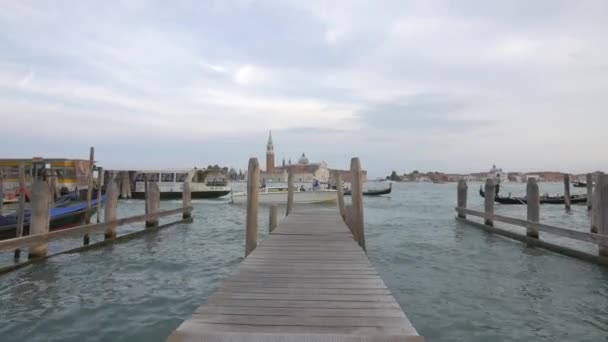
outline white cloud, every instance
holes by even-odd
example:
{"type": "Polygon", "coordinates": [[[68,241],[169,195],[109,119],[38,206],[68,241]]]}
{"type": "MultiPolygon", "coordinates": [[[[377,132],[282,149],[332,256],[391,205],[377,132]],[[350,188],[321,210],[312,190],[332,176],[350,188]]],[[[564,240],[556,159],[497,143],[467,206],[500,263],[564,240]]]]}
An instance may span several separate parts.
{"type": "Polygon", "coordinates": [[[265,86],[272,85],[276,84],[279,80],[279,75],[275,72],[268,69],[248,64],[238,68],[235,74],[234,79],[237,84],[244,86],[265,86]]]}
{"type": "Polygon", "coordinates": [[[534,56],[537,51],[538,44],[533,40],[529,38],[519,38],[512,37],[508,38],[505,38],[498,41],[492,46],[489,52],[489,56],[500,60],[511,61],[520,61],[528,59],[534,56]]]}
{"type": "Polygon", "coordinates": [[[223,73],[227,72],[227,69],[226,68],[222,66],[209,63],[202,61],[201,62],[200,60],[199,65],[205,69],[218,73],[223,73]]]}
{"type": "Polygon", "coordinates": [[[344,29],[332,28],[334,29],[330,29],[325,32],[325,40],[329,45],[333,45],[335,44],[344,37],[346,33],[344,29]]]}
{"type": "Polygon", "coordinates": [[[24,87],[27,86],[30,81],[35,77],[35,73],[32,71],[30,71],[27,75],[20,80],[18,84],[19,84],[20,87],[24,87]]]}
{"type": "Polygon", "coordinates": [[[391,33],[399,37],[410,37],[422,34],[432,33],[440,27],[441,23],[439,18],[424,18],[408,17],[406,18],[400,18],[393,23],[391,29],[391,33]]]}

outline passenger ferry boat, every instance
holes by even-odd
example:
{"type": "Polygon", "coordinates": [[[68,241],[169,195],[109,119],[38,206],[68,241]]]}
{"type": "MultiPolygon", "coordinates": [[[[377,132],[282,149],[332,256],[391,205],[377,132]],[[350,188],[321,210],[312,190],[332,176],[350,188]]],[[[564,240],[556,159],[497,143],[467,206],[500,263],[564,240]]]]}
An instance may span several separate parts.
{"type": "Polygon", "coordinates": [[[157,182],[160,192],[160,199],[180,199],[182,196],[183,185],[185,181],[190,183],[191,195],[193,199],[210,198],[218,198],[226,195],[231,192],[231,185],[225,174],[219,171],[199,169],[192,169],[190,170],[142,170],[136,171],[134,182],[134,191],[132,191],[132,197],[142,199],[145,197],[145,183],[147,175],[148,182],[157,182]]]}
{"type": "MultiPolygon", "coordinates": [[[[337,201],[337,191],[325,189],[316,190],[310,189],[305,191],[303,187],[294,187],[294,204],[307,204],[328,202],[337,201]]],[[[258,196],[258,204],[276,204],[283,205],[287,203],[288,193],[288,187],[267,187],[260,189],[258,196]]],[[[231,202],[234,204],[243,204],[247,202],[247,194],[244,192],[231,194],[231,202]]]]}

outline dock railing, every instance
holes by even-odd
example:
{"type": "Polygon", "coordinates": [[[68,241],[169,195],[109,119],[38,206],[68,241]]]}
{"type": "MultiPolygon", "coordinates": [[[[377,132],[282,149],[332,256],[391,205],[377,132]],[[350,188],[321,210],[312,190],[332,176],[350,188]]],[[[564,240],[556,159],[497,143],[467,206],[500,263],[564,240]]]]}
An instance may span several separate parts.
{"type": "MultiPolygon", "coordinates": [[[[119,190],[116,180],[112,179],[108,183],[105,196],[106,200],[103,223],[89,224],[49,232],[50,216],[50,199],[51,193],[47,184],[42,181],[35,181],[32,187],[31,198],[31,213],[29,235],[0,241],[0,251],[20,250],[29,247],[28,263],[37,259],[47,258],[48,242],[73,237],[81,237],[104,232],[104,241],[99,243],[108,243],[117,238],[116,227],[139,222],[145,222],[145,232],[159,227],[159,218],[182,214],[181,220],[163,225],[167,226],[183,222],[192,222],[192,211],[190,187],[185,184],[182,194],[182,207],[166,210],[160,210],[160,195],[157,184],[153,181],[149,185],[149,193],[146,199],[146,207],[151,209],[148,213],[122,218],[116,218],[119,190]]],[[[14,269],[25,263],[17,264],[0,269],[0,273],[14,269]]],[[[123,234],[120,238],[139,233],[141,231],[123,234]]],[[[91,247],[94,245],[84,242],[83,247],[91,247]]],[[[18,254],[15,262],[19,261],[18,254]]]]}
{"type": "Polygon", "coordinates": [[[592,193],[592,201],[590,205],[593,211],[592,215],[591,232],[586,232],[540,223],[540,202],[538,185],[534,179],[529,179],[526,190],[527,208],[527,219],[521,219],[494,214],[494,185],[492,180],[488,179],[485,186],[486,191],[485,196],[484,211],[468,209],[466,200],[468,187],[464,180],[459,181],[457,189],[457,205],[455,209],[457,213],[456,219],[493,233],[504,236],[555,252],[604,265],[608,265],[608,175],[601,174],[597,178],[596,186],[592,193]],[[541,232],[597,245],[598,249],[597,255],[547,241],[541,240],[541,232]],[[495,222],[499,222],[526,228],[525,235],[495,226],[495,222]],[[483,218],[484,224],[467,219],[467,215],[483,218]]]}

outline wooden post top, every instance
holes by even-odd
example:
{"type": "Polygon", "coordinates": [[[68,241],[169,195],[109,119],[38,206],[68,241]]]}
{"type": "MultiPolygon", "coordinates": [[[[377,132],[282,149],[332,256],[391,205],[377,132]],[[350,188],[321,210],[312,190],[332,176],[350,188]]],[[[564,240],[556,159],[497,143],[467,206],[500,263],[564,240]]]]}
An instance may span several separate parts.
{"type": "Polygon", "coordinates": [[[457,185],[458,189],[464,189],[468,188],[468,186],[466,180],[462,179],[459,180],[457,185]]]}

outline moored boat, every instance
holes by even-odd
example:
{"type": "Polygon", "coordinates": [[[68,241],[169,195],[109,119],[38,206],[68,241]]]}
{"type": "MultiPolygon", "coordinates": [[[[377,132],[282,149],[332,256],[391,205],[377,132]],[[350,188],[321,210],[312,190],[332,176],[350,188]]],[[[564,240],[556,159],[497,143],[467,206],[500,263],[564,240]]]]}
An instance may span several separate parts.
{"type": "Polygon", "coordinates": [[[33,157],[35,158],[15,159],[0,159],[0,167],[4,176],[3,185],[4,198],[10,201],[19,195],[19,191],[25,191],[26,195],[26,200],[29,196],[28,193],[32,183],[36,179],[44,179],[49,177],[54,180],[55,192],[64,194],[79,190],[80,198],[85,198],[88,187],[88,180],[91,167],[89,160],[60,158],[51,158],[33,157]],[[23,165],[24,175],[25,189],[19,190],[20,185],[19,167],[23,165]]]}
{"type": "Polygon", "coordinates": [[[194,169],[189,170],[141,170],[136,172],[134,190],[131,197],[142,199],[145,197],[145,181],[147,176],[148,182],[157,182],[159,189],[161,199],[178,199],[182,198],[183,182],[190,182],[191,195],[193,199],[212,198],[218,198],[227,195],[231,192],[231,186],[229,181],[223,173],[214,170],[194,169]]]}
{"type": "MultiPolygon", "coordinates": [[[[509,196],[507,197],[496,195],[494,200],[498,203],[503,204],[527,204],[527,197],[513,197],[509,196]]],[[[554,196],[544,195],[540,197],[540,204],[565,204],[565,196],[554,196]]],[[[570,195],[570,204],[583,204],[587,202],[587,195],[570,195]]],[[[479,192],[480,196],[485,198],[485,193],[480,186],[479,192]]]]}
{"type": "MultiPolygon", "coordinates": [[[[296,188],[294,191],[294,204],[311,204],[316,203],[331,202],[337,199],[337,190],[312,190],[306,191],[301,188],[296,188]]],[[[258,203],[263,204],[286,204],[288,195],[288,187],[270,187],[261,189],[258,195],[258,203]]],[[[233,193],[231,197],[231,203],[238,204],[243,204],[247,202],[247,195],[244,191],[240,193],[233,193]]]]}
{"type": "Polygon", "coordinates": [[[587,187],[587,183],[585,182],[577,181],[572,183],[573,187],[579,187],[583,188],[587,187]]]}
{"type": "MultiPolygon", "coordinates": [[[[58,230],[76,226],[84,223],[86,212],[86,202],[80,202],[68,204],[62,203],[62,205],[54,207],[50,211],[50,231],[58,230]]],[[[8,215],[0,215],[0,240],[14,238],[16,237],[17,225],[17,213],[13,213],[8,215]]],[[[23,235],[25,236],[29,234],[30,217],[30,210],[26,210],[24,214],[24,224],[23,235]]],[[[92,213],[96,213],[97,203],[97,199],[93,199],[91,203],[92,205],[92,213]]],[[[105,194],[102,198],[102,206],[105,202],[105,194]]]]}

